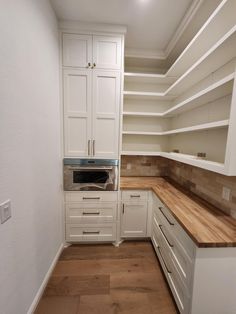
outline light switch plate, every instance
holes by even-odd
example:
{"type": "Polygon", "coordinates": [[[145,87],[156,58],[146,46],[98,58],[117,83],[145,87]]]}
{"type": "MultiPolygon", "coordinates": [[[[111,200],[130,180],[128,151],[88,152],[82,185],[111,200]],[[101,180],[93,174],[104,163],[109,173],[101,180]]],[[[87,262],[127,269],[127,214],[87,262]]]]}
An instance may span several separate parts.
{"type": "Polygon", "coordinates": [[[5,201],[4,203],[0,204],[0,214],[1,224],[5,223],[11,216],[11,204],[10,200],[5,201]]]}
{"type": "Polygon", "coordinates": [[[227,201],[231,200],[230,199],[231,189],[227,187],[223,187],[222,194],[222,198],[227,201]]]}

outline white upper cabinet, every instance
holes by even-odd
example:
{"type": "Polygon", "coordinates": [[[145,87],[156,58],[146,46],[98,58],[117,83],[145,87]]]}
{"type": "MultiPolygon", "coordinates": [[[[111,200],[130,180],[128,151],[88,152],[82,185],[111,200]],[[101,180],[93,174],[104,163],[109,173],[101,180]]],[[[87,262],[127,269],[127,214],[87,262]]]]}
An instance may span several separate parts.
{"type": "Polygon", "coordinates": [[[121,68],[121,38],[117,37],[97,36],[93,36],[93,64],[94,64],[96,68],[103,69],[117,69],[117,70],[121,68]]]}
{"type": "Polygon", "coordinates": [[[95,156],[100,157],[110,157],[118,158],[119,134],[119,115],[120,93],[120,76],[119,72],[113,71],[105,71],[95,70],[93,73],[93,142],[93,152],[95,156]]]}
{"type": "Polygon", "coordinates": [[[90,35],[67,34],[63,34],[63,57],[62,55],[63,61],[63,65],[65,66],[76,67],[87,68],[92,62],[92,36],[90,35]]]}
{"type": "Polygon", "coordinates": [[[79,156],[83,157],[90,154],[91,146],[91,114],[92,106],[91,87],[92,81],[91,72],[84,70],[77,70],[72,69],[68,70],[64,70],[64,136],[65,154],[68,156],[79,156]]]}
{"type": "Polygon", "coordinates": [[[121,37],[90,35],[68,34],[63,34],[63,66],[69,66],[74,67],[106,69],[118,70],[121,69],[122,62],[122,41],[121,37]]]}

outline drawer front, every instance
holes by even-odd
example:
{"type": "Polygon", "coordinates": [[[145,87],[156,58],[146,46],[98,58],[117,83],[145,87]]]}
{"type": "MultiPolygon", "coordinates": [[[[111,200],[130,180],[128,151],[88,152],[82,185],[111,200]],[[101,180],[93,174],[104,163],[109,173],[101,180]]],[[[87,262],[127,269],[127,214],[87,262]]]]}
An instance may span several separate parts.
{"type": "Polygon", "coordinates": [[[117,213],[117,203],[99,203],[99,205],[92,203],[85,203],[87,204],[79,203],[70,203],[66,204],[66,222],[72,224],[83,223],[87,224],[94,223],[109,223],[114,222],[116,221],[117,213]]]}
{"type": "Polygon", "coordinates": [[[105,241],[103,242],[110,241],[115,241],[116,239],[116,224],[102,224],[92,225],[86,224],[82,225],[78,224],[66,224],[66,240],[69,242],[93,242],[100,241],[98,242],[105,241]]]}
{"type": "Polygon", "coordinates": [[[155,215],[158,222],[164,226],[166,230],[168,230],[170,234],[172,234],[173,238],[177,243],[178,241],[178,247],[188,255],[191,260],[193,260],[195,256],[195,245],[191,239],[183,229],[172,215],[167,207],[159,200],[155,197],[154,202],[153,210],[155,215]]]}
{"type": "Polygon", "coordinates": [[[118,199],[118,193],[116,192],[112,192],[108,191],[104,192],[99,192],[89,191],[87,192],[65,192],[65,202],[82,202],[87,203],[92,202],[96,203],[103,202],[108,202],[117,201],[118,199]]]}
{"type": "Polygon", "coordinates": [[[160,236],[158,236],[155,230],[155,228],[152,233],[152,241],[159,260],[161,264],[163,270],[168,282],[174,298],[175,298],[176,303],[181,314],[187,314],[189,306],[190,300],[189,294],[176,269],[167,250],[166,249],[160,236]]]}
{"type": "Polygon", "coordinates": [[[156,218],[156,216],[154,213],[153,222],[153,229],[156,235],[158,235],[161,239],[163,244],[170,255],[171,259],[175,265],[176,268],[182,280],[189,289],[190,289],[192,285],[193,263],[186,253],[182,249],[179,245],[178,241],[175,241],[175,239],[167,230],[163,225],[159,224],[156,218]]]}
{"type": "Polygon", "coordinates": [[[147,201],[148,199],[148,191],[136,190],[131,190],[127,191],[122,191],[122,200],[127,201],[137,202],[138,201],[147,201]]]}

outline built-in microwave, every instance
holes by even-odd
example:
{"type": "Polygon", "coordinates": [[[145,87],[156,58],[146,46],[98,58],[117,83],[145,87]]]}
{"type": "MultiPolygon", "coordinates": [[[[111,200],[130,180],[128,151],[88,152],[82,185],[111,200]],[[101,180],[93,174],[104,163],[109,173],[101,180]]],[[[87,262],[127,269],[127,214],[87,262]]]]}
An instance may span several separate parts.
{"type": "Polygon", "coordinates": [[[68,158],[64,158],[64,190],[67,191],[113,191],[118,190],[118,171],[119,161],[116,159],[86,159],[68,158]]]}

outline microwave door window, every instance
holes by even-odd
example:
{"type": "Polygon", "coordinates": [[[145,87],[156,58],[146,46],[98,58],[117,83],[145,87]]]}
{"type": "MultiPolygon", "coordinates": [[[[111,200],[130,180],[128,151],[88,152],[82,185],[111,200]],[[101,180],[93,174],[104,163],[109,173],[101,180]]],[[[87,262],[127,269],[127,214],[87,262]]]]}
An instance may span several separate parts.
{"type": "Polygon", "coordinates": [[[91,184],[106,184],[109,179],[109,172],[107,171],[83,171],[79,170],[81,171],[73,171],[73,183],[82,184],[90,183],[91,184]]]}

